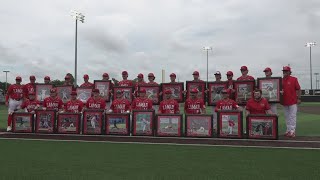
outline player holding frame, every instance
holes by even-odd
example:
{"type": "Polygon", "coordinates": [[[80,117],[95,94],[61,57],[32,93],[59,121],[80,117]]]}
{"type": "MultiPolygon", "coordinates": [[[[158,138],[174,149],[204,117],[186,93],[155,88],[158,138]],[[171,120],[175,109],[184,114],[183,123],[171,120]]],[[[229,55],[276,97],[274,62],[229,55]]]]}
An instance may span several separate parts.
{"type": "Polygon", "coordinates": [[[203,100],[199,98],[198,97],[199,90],[196,88],[195,88],[190,91],[190,98],[187,99],[184,106],[184,110],[186,114],[204,114],[206,109],[206,108],[205,104],[203,100]]]}

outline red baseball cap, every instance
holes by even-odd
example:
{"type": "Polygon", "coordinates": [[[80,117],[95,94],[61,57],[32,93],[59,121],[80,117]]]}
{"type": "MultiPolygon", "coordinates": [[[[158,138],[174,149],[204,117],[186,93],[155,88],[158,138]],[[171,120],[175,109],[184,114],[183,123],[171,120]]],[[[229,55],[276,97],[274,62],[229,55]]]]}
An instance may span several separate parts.
{"type": "Polygon", "coordinates": [[[164,93],[167,94],[172,94],[172,91],[170,89],[166,89],[164,93]]]}
{"type": "Polygon", "coordinates": [[[272,72],[271,68],[267,67],[266,67],[263,72],[272,72]]]}
{"type": "Polygon", "coordinates": [[[28,78],[31,80],[36,80],[35,76],[33,75],[32,75],[28,78]]]}
{"type": "Polygon", "coordinates": [[[21,82],[22,79],[19,75],[18,77],[17,75],[16,80],[20,80],[21,82]]]}
{"type": "Polygon", "coordinates": [[[241,66],[240,70],[248,71],[246,70],[248,70],[247,66],[241,66]]]}
{"type": "Polygon", "coordinates": [[[103,73],[103,77],[109,77],[109,74],[107,73],[103,73]]]}
{"type": "Polygon", "coordinates": [[[192,75],[199,75],[199,72],[198,71],[194,71],[192,75]]]}
{"type": "Polygon", "coordinates": [[[99,89],[93,89],[92,92],[95,93],[99,93],[99,89]]]}
{"type": "Polygon", "coordinates": [[[143,78],[145,76],[141,73],[139,73],[137,77],[139,78],[143,78]]]}
{"type": "Polygon", "coordinates": [[[176,77],[176,74],[175,73],[171,73],[170,76],[171,77],[176,77]]]}
{"type": "Polygon", "coordinates": [[[228,71],[226,75],[230,75],[233,76],[233,72],[232,71],[228,71]]]}
{"type": "Polygon", "coordinates": [[[291,72],[291,68],[288,66],[284,66],[282,71],[287,71],[291,72]]]}
{"type": "Polygon", "coordinates": [[[72,91],[71,94],[72,95],[77,95],[77,92],[76,91],[72,91]]]}
{"type": "Polygon", "coordinates": [[[90,75],[86,74],[82,77],[85,79],[89,79],[89,76],[90,75]]]}
{"type": "Polygon", "coordinates": [[[193,88],[193,90],[192,88],[190,92],[193,93],[198,93],[200,91],[196,88],[193,88]]]}
{"type": "Polygon", "coordinates": [[[56,93],[57,91],[57,89],[56,88],[52,88],[51,90],[50,88],[50,93],[56,93]]]}
{"type": "Polygon", "coordinates": [[[139,92],[142,93],[146,93],[146,89],[140,89],[139,92]]]}
{"type": "Polygon", "coordinates": [[[50,80],[50,77],[49,76],[45,76],[44,79],[45,80],[50,80]]]}
{"type": "Polygon", "coordinates": [[[149,77],[155,77],[153,73],[149,73],[148,76],[149,77]]]}
{"type": "Polygon", "coordinates": [[[127,71],[123,71],[122,74],[123,75],[128,75],[128,72],[127,71]]]}

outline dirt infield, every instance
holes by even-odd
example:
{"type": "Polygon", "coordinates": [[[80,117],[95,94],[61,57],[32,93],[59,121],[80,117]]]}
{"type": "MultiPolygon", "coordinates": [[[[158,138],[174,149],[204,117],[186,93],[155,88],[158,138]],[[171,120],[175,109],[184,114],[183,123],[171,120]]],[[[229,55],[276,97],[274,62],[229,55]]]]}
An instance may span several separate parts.
{"type": "Polygon", "coordinates": [[[307,113],[312,114],[320,115],[320,107],[318,106],[299,106],[298,109],[299,112],[307,113]]]}
{"type": "Polygon", "coordinates": [[[68,140],[94,141],[117,142],[157,143],[157,144],[161,143],[166,144],[170,143],[177,144],[217,145],[242,146],[268,147],[280,147],[303,148],[320,148],[320,137],[299,137],[295,139],[292,139],[281,137],[280,140],[264,140],[242,139],[233,139],[211,138],[197,138],[175,137],[153,137],[131,136],[121,136],[99,135],[72,135],[50,134],[37,134],[13,133],[9,133],[3,132],[0,134],[0,138],[16,138],[31,139],[68,140]]]}

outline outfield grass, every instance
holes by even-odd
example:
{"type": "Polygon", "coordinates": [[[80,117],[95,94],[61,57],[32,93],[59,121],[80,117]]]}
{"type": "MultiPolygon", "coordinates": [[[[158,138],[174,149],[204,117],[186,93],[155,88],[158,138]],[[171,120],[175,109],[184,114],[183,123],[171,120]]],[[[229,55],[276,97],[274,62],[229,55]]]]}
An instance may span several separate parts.
{"type": "Polygon", "coordinates": [[[84,179],[139,180],[176,180],[223,179],[251,179],[256,180],[285,179],[295,180],[306,179],[311,180],[320,178],[319,171],[320,161],[319,150],[264,149],[252,148],[203,147],[191,146],[157,145],[122,144],[100,143],[70,142],[53,141],[49,142],[43,141],[5,140],[0,140],[0,151],[2,155],[0,167],[0,179],[11,180],[51,180],[61,179],[80,180],[84,179]]]}

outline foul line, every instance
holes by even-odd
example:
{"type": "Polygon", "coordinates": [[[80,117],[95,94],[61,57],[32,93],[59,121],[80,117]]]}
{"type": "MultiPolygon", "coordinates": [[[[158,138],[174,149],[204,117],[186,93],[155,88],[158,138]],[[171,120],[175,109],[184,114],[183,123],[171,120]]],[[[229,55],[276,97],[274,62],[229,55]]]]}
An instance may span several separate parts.
{"type": "Polygon", "coordinates": [[[138,142],[125,142],[105,141],[97,141],[77,140],[67,140],[47,139],[38,139],[18,138],[4,138],[0,137],[0,140],[16,140],[35,141],[54,142],[75,142],[94,143],[102,143],[121,144],[131,144],[150,145],[164,145],[183,146],[187,146],[206,147],[221,147],[240,148],[249,148],[268,149],[284,149],[303,150],[320,150],[320,148],[300,147],[284,147],[264,146],[253,146],[233,145],[219,145],[199,144],[189,144],[169,143],[158,143],[138,142]]]}

